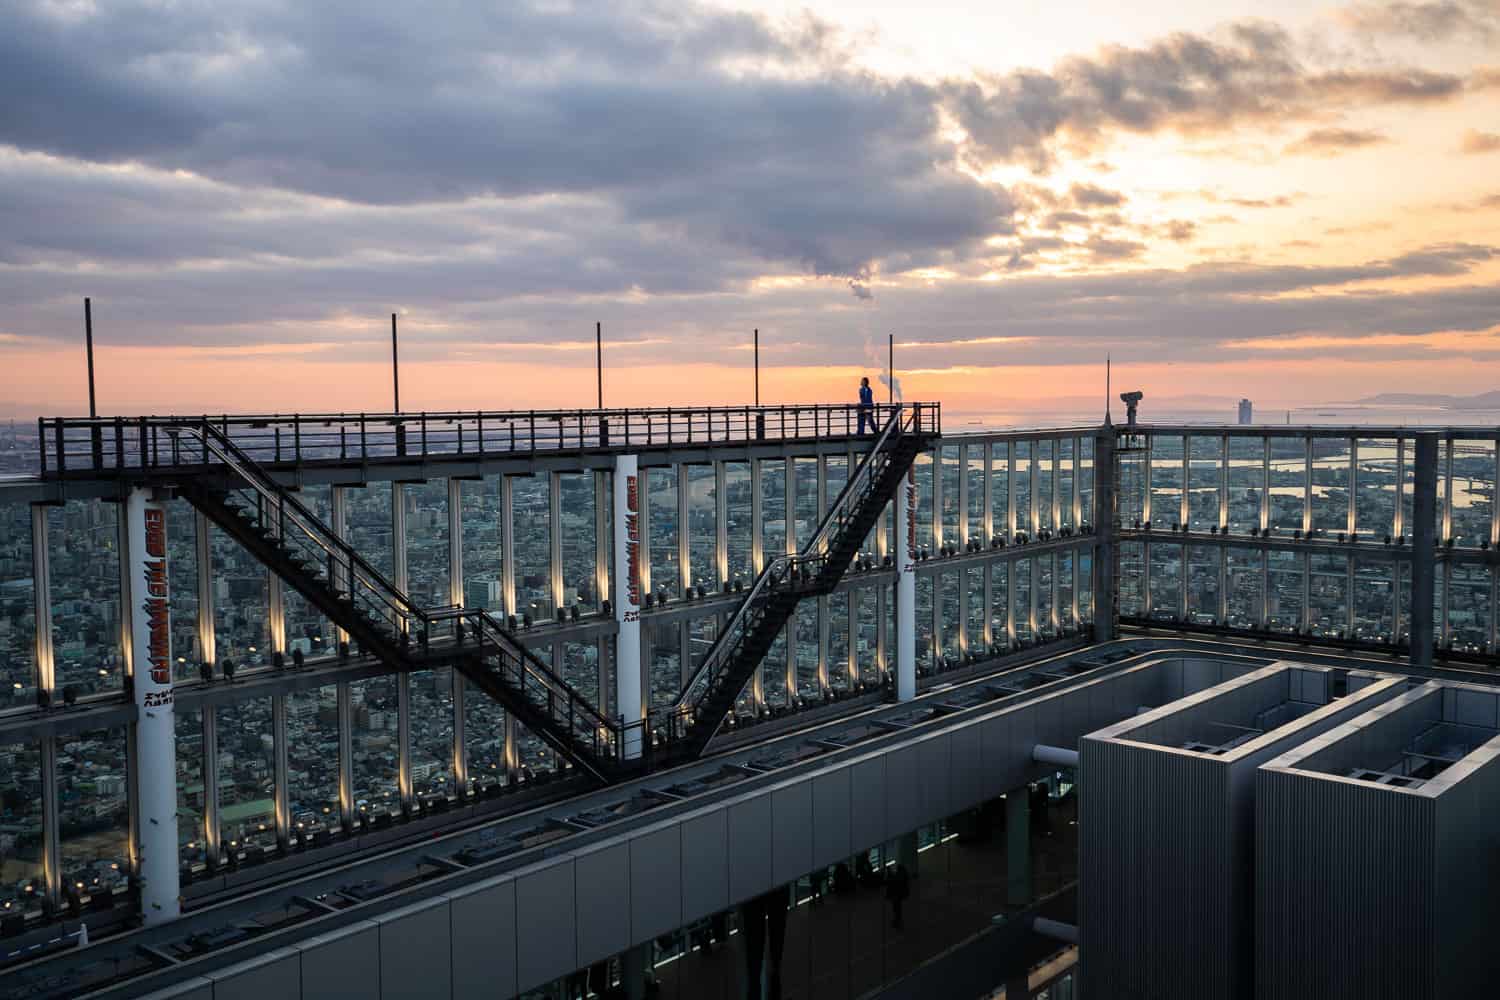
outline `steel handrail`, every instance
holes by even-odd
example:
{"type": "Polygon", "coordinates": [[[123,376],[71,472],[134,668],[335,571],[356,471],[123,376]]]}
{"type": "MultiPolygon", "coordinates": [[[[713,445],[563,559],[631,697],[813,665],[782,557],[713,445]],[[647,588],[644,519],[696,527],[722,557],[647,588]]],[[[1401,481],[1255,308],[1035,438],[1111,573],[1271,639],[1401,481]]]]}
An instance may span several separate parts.
{"type": "MultiPolygon", "coordinates": [[[[751,614],[759,609],[770,587],[785,577],[790,577],[799,564],[822,559],[834,525],[843,523],[850,499],[856,489],[860,489],[860,498],[872,486],[875,467],[894,437],[904,434],[906,429],[906,411],[899,403],[855,474],[849,479],[809,540],[795,555],[783,555],[773,558],[763,570],[704,656],[699,668],[667,711],[673,723],[688,719],[696,707],[714,686],[724,667],[724,659],[738,644],[737,637],[746,633],[751,614]]],[[[915,407],[911,412],[913,429],[921,422],[915,407]]]]}

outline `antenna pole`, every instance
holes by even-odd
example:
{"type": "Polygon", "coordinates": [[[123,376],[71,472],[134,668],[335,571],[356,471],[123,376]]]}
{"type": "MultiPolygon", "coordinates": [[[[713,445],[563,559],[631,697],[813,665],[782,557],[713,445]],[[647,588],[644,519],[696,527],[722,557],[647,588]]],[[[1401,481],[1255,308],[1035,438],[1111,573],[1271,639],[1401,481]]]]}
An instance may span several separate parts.
{"type": "Polygon", "coordinates": [[[760,404],[759,381],[759,348],[758,327],[754,331],[753,351],[754,363],[754,400],[756,407],[760,404]]]}
{"type": "Polygon", "coordinates": [[[894,404],[894,339],[893,334],[888,334],[888,402],[894,404]]]}
{"type": "Polygon", "coordinates": [[[598,389],[598,408],[603,410],[602,364],[602,322],[596,322],[596,365],[598,389]]]}
{"type": "Polygon", "coordinates": [[[401,413],[399,395],[399,376],[397,334],[397,315],[394,311],[391,315],[391,332],[393,375],[393,391],[394,413],[401,413]]]}
{"type": "Polygon", "coordinates": [[[86,347],[89,406],[89,416],[93,418],[97,417],[95,388],[95,373],[92,332],[91,301],[90,297],[85,297],[84,305],[85,309],[86,347]]]}
{"type": "Polygon", "coordinates": [[[1111,357],[1107,353],[1106,364],[1106,423],[1109,423],[1110,412],[1112,407],[1111,386],[1111,357]]]}

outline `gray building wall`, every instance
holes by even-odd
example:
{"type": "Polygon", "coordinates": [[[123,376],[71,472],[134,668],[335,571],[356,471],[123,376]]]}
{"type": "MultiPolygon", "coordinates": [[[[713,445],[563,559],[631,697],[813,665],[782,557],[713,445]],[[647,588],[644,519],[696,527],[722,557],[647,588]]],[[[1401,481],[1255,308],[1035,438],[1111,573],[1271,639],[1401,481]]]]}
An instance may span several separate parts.
{"type": "Polygon", "coordinates": [[[1031,759],[1036,743],[1074,747],[1083,734],[1136,713],[1141,705],[1159,703],[1245,672],[1249,664],[1166,657],[818,769],[777,784],[624,832],[614,839],[532,865],[193,980],[205,1000],[247,997],[274,979],[277,1000],[430,997],[458,999],[505,997],[546,983],[583,966],[750,898],[801,875],[1001,795],[1051,770],[1031,759]]]}
{"type": "Polygon", "coordinates": [[[1079,820],[1081,994],[1118,1000],[1201,1000],[1206,997],[1247,999],[1253,995],[1254,970],[1255,770],[1261,763],[1399,693],[1402,681],[1391,679],[1368,686],[1220,756],[1178,749],[1174,744],[1195,732],[1194,722],[1217,713],[1232,717],[1237,706],[1268,705],[1290,697],[1314,702],[1326,699],[1328,673],[1320,670],[1271,666],[1163,707],[1135,721],[1125,721],[1086,736],[1080,743],[1079,820]]]}
{"type": "Polygon", "coordinates": [[[1256,949],[1257,997],[1268,1000],[1484,997],[1494,995],[1500,976],[1500,956],[1491,939],[1500,916],[1500,825],[1495,818],[1495,803],[1500,800],[1500,738],[1493,739],[1418,789],[1393,788],[1343,776],[1351,767],[1376,765],[1441,719],[1500,729],[1500,701],[1493,692],[1429,683],[1360,717],[1312,745],[1310,754],[1289,754],[1257,772],[1256,871],[1257,884],[1256,949]]]}

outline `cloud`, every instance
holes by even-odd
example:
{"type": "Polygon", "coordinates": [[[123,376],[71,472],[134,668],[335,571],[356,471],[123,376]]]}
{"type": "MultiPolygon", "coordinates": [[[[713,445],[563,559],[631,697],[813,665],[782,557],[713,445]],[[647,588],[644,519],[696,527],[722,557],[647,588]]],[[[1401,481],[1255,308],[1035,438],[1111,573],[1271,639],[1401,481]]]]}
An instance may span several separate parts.
{"type": "Polygon", "coordinates": [[[1370,2],[1358,3],[1339,12],[1341,20],[1358,32],[1371,36],[1401,36],[1428,42],[1444,42],[1457,39],[1487,41],[1500,35],[1500,5],[1491,0],[1432,0],[1425,2],[1398,1],[1394,2],[1374,3],[1370,2]]]}
{"type": "Polygon", "coordinates": [[[1482,132],[1473,129],[1466,131],[1459,150],[1466,154],[1482,154],[1500,151],[1500,133],[1482,132]]]}
{"type": "Polygon", "coordinates": [[[1282,152],[1291,155],[1337,156],[1349,151],[1390,142],[1389,138],[1380,132],[1339,128],[1318,128],[1308,132],[1300,139],[1286,146],[1282,152]]]}

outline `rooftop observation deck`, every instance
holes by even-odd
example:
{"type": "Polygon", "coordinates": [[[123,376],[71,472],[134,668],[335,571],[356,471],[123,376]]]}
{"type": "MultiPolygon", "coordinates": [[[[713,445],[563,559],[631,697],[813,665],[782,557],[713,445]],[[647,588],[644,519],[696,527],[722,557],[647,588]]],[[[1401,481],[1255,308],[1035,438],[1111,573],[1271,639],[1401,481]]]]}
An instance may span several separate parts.
{"type": "MultiPolygon", "coordinates": [[[[38,424],[41,475],[45,478],[157,478],[215,465],[211,457],[177,437],[176,427],[208,423],[227,436],[256,463],[270,467],[400,466],[415,463],[620,453],[730,445],[777,445],[851,441],[860,434],[860,407],[851,404],[714,407],[376,413],[232,414],[40,418],[38,424]]],[[[868,414],[875,428],[882,427],[896,407],[914,413],[923,435],[941,435],[941,405],[930,401],[874,405],[868,414]]]]}

